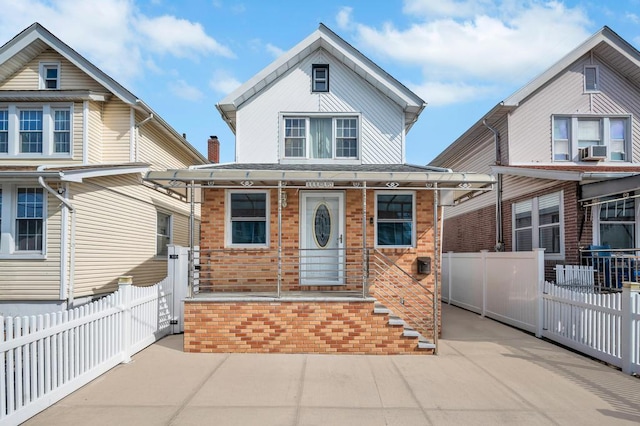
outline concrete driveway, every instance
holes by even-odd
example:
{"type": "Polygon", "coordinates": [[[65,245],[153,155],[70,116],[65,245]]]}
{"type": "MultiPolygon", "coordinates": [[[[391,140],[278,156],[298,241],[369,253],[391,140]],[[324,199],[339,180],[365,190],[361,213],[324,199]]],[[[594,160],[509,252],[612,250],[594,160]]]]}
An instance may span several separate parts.
{"type": "Polygon", "coordinates": [[[131,363],[117,367],[28,421],[28,425],[329,425],[467,425],[526,424],[607,425],[640,423],[640,380],[509,327],[455,307],[443,306],[443,329],[439,356],[413,356],[193,354],[182,353],[182,335],[167,337],[136,355],[131,363]]]}

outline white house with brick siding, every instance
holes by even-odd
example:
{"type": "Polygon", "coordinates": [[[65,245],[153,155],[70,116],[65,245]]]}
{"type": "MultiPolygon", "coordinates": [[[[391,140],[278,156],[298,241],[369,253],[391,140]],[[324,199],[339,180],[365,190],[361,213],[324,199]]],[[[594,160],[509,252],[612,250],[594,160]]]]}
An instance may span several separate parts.
{"type": "Polygon", "coordinates": [[[462,205],[445,209],[443,246],[445,251],[465,252],[483,250],[529,251],[533,248],[544,248],[547,279],[554,279],[553,270],[556,264],[579,264],[595,253],[587,249],[600,247],[607,256],[616,249],[623,253],[640,245],[640,119],[640,52],[605,26],[551,67],[488,112],[429,164],[434,166],[494,174],[498,182],[498,190],[491,194],[483,194],[462,205]]]}
{"type": "Polygon", "coordinates": [[[439,297],[438,282],[440,243],[440,204],[456,202],[474,192],[490,189],[494,179],[485,174],[456,173],[440,168],[405,164],[406,135],[425,106],[425,102],[321,23],[318,29],[220,102],[216,108],[237,137],[235,162],[148,173],[146,180],[176,190],[202,189],[202,221],[198,273],[192,261],[192,277],[198,276],[197,285],[185,302],[185,351],[222,352],[418,353],[434,351],[437,337],[439,297]]]}
{"type": "Polygon", "coordinates": [[[36,22],[0,48],[0,316],[28,315],[68,308],[116,290],[119,275],[131,275],[138,285],[155,284],[167,275],[167,243],[188,244],[189,205],[163,188],[155,188],[141,180],[144,172],[207,163],[206,159],[147,105],[36,22]]]}

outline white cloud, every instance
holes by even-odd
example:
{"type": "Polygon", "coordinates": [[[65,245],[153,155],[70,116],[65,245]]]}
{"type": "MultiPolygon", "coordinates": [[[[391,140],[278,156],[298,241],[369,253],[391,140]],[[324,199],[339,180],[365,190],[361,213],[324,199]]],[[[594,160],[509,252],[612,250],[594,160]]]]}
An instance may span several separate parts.
{"type": "Polygon", "coordinates": [[[282,55],[285,51],[282,49],[270,43],[267,43],[265,47],[267,51],[275,57],[278,57],[282,55]]]}
{"type": "Polygon", "coordinates": [[[206,34],[201,24],[192,22],[172,16],[165,15],[157,18],[150,18],[142,17],[138,22],[138,29],[140,33],[146,36],[149,43],[148,47],[153,50],[160,53],[169,53],[177,57],[195,57],[201,54],[208,53],[212,53],[227,57],[234,57],[233,53],[226,47],[221,45],[214,39],[206,34]]]}
{"type": "Polygon", "coordinates": [[[175,95],[181,98],[191,101],[198,101],[202,99],[204,95],[201,91],[194,86],[189,85],[186,81],[182,80],[177,80],[169,85],[170,91],[175,95]]]}
{"type": "Polygon", "coordinates": [[[427,101],[430,107],[448,105],[458,103],[462,103],[486,96],[495,91],[495,88],[491,86],[479,86],[462,83],[426,82],[420,85],[410,85],[411,90],[427,101]]]}
{"type": "MultiPolygon", "coordinates": [[[[365,45],[369,51],[401,63],[418,66],[422,69],[425,83],[417,84],[423,88],[431,88],[438,100],[446,103],[455,102],[456,98],[442,93],[442,88],[451,87],[459,102],[466,100],[471,96],[479,96],[486,92],[481,88],[501,83],[524,83],[567,53],[588,37],[590,32],[586,30],[589,22],[582,9],[567,7],[558,2],[532,2],[525,5],[509,0],[500,2],[478,1],[432,1],[406,0],[404,11],[413,13],[421,21],[403,29],[399,29],[390,24],[385,24],[380,29],[360,24],[355,25],[359,45],[365,45]],[[434,19],[424,18],[429,14],[439,15],[434,19]],[[454,19],[463,15],[466,19],[454,19]],[[453,82],[467,82],[462,85],[453,82]],[[479,88],[474,93],[473,87],[479,88]]],[[[425,92],[424,99],[430,103],[434,103],[434,97],[425,92]]]]}
{"type": "Polygon", "coordinates": [[[336,21],[340,29],[345,30],[349,28],[351,23],[351,15],[353,8],[351,7],[342,7],[338,13],[336,17],[336,21]]]}
{"type": "Polygon", "coordinates": [[[209,84],[211,88],[217,92],[221,93],[225,95],[231,92],[241,85],[241,82],[234,77],[229,73],[225,71],[218,71],[214,73],[214,74],[209,84]]]}
{"type": "Polygon", "coordinates": [[[0,16],[0,43],[7,41],[34,22],[39,22],[54,34],[118,81],[127,85],[143,74],[149,64],[152,71],[157,72],[157,62],[149,56],[163,54],[193,58],[206,54],[215,54],[225,56],[233,56],[230,50],[205,34],[200,24],[178,19],[171,16],[152,18],[145,16],[136,8],[134,0],[58,0],[54,2],[47,0],[24,0],[3,2],[3,12],[0,16]],[[155,25],[158,29],[148,28],[155,25]]]}

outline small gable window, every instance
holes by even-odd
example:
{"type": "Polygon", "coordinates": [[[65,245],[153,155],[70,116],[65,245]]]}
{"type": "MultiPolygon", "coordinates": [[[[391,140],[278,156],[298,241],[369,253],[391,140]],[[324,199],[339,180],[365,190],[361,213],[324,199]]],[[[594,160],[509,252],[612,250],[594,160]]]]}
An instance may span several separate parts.
{"type": "Polygon", "coordinates": [[[598,71],[597,66],[585,66],[584,71],[584,92],[594,92],[599,90],[598,71]]]}
{"type": "Polygon", "coordinates": [[[59,89],[60,87],[59,81],[60,73],[60,65],[57,63],[41,63],[40,68],[40,73],[41,89],[59,89]]]}
{"type": "Polygon", "coordinates": [[[312,92],[329,92],[329,64],[314,64],[312,67],[312,92]]]}

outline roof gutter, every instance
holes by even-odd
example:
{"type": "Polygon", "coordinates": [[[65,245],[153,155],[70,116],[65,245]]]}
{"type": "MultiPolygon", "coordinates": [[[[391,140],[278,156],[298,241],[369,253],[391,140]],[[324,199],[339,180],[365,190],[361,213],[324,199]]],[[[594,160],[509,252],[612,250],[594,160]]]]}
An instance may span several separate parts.
{"type": "MultiPolygon", "coordinates": [[[[66,285],[66,267],[67,263],[66,258],[66,228],[64,218],[61,228],[61,260],[60,258],[61,269],[60,273],[61,277],[61,294],[66,288],[67,308],[73,308],[74,292],[75,260],[75,248],[76,210],[72,203],[58,192],[52,188],[45,182],[44,178],[41,174],[38,178],[39,184],[48,192],[60,201],[67,209],[70,215],[71,227],[69,246],[69,276],[68,285],[66,285]]],[[[43,171],[48,166],[38,166],[37,171],[43,171]]],[[[65,193],[68,187],[66,187],[62,193],[65,193]]],[[[61,177],[63,172],[59,172],[61,177]]]]}

